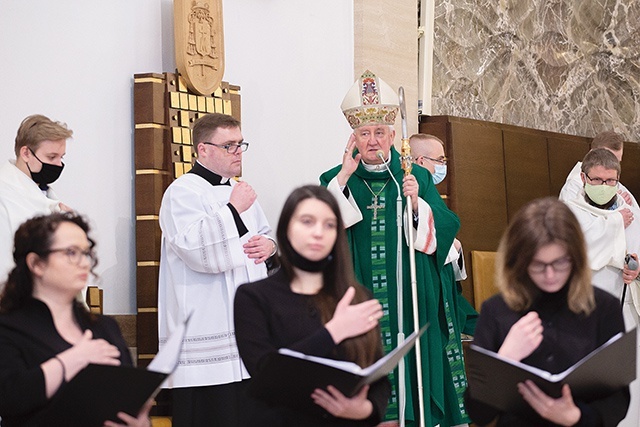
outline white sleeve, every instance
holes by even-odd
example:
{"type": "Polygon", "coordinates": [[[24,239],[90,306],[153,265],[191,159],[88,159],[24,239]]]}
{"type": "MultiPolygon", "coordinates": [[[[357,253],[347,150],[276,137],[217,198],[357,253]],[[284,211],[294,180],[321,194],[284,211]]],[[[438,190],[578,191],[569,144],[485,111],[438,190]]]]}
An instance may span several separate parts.
{"type": "Polygon", "coordinates": [[[363,218],[362,214],[350,190],[349,193],[349,198],[346,197],[341,189],[335,176],[328,184],[327,188],[335,197],[338,203],[344,224],[345,228],[348,228],[353,225],[362,220],[363,218]]]}
{"type": "Polygon", "coordinates": [[[404,220],[405,222],[405,240],[409,238],[407,233],[409,229],[413,233],[414,239],[414,248],[419,251],[428,254],[432,254],[436,251],[437,245],[435,224],[432,211],[428,203],[421,198],[418,198],[418,229],[416,230],[413,226],[413,218],[408,219],[408,208],[405,208],[404,220]]]}
{"type": "Polygon", "coordinates": [[[160,225],[163,235],[163,243],[192,270],[203,273],[219,273],[243,266],[246,256],[241,246],[248,237],[249,233],[245,234],[244,239],[240,237],[230,208],[226,205],[226,201],[220,201],[220,205],[210,215],[206,210],[197,188],[190,188],[186,185],[176,185],[167,189],[163,198],[160,211],[160,225]]]}

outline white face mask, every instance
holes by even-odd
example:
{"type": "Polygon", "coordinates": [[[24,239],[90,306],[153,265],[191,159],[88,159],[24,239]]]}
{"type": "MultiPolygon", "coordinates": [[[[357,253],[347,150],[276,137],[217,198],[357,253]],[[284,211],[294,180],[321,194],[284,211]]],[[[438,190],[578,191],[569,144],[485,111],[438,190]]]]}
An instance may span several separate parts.
{"type": "Polygon", "coordinates": [[[436,164],[434,165],[435,169],[434,173],[432,175],[433,180],[436,185],[440,183],[445,179],[447,172],[447,165],[444,165],[436,164]]]}
{"type": "Polygon", "coordinates": [[[617,186],[610,186],[605,184],[599,185],[592,185],[586,182],[584,189],[587,196],[596,204],[601,206],[606,204],[612,200],[616,195],[618,189],[617,186]]]}

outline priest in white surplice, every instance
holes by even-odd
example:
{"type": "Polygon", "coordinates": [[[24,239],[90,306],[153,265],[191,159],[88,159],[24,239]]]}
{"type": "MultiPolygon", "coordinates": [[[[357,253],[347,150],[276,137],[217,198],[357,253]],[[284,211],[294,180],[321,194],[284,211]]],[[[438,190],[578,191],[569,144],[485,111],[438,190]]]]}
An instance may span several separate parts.
{"type": "MultiPolygon", "coordinates": [[[[584,188],[577,197],[567,203],[578,219],[585,236],[592,276],[592,283],[616,296],[621,301],[624,297],[623,310],[627,330],[638,327],[640,315],[640,282],[638,278],[640,267],[632,270],[625,265],[625,257],[628,253],[637,260],[637,255],[640,251],[640,211],[637,207],[629,205],[621,195],[617,194],[620,171],[619,161],[611,151],[603,148],[597,148],[586,154],[581,167],[581,178],[584,188]]],[[[620,426],[640,426],[640,378],[631,383],[631,401],[626,418],[621,422],[620,426]]],[[[636,357],[637,368],[640,361],[640,351],[636,357]]]]}
{"type": "Polygon", "coordinates": [[[23,222],[37,215],[48,214],[70,209],[60,202],[49,185],[59,177],[64,165],[62,160],[66,150],[66,140],[72,136],[72,131],[65,124],[53,121],[43,115],[32,115],[23,120],[18,130],[14,147],[16,158],[0,165],[0,289],[2,288],[9,272],[14,266],[12,253],[13,249],[14,233],[23,222]]]}
{"type": "Polygon", "coordinates": [[[271,230],[253,189],[245,182],[238,183],[232,178],[241,174],[242,154],[249,145],[243,141],[239,122],[230,116],[221,114],[210,114],[200,118],[194,125],[193,140],[199,158],[190,172],[181,176],[170,185],[163,196],[159,217],[162,234],[158,305],[159,341],[161,347],[174,328],[188,316],[192,316],[181,354],[179,366],[167,385],[173,389],[173,426],[236,426],[242,415],[247,383],[249,376],[238,354],[233,323],[233,301],[236,288],[243,283],[258,280],[267,276],[266,260],[276,253],[276,243],[267,235],[271,230]]]}

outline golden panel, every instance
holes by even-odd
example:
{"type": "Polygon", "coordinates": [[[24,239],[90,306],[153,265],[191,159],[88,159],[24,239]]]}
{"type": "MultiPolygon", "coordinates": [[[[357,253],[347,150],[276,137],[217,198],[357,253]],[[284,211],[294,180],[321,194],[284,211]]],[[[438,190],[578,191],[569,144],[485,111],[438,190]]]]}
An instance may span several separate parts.
{"type": "Polygon", "coordinates": [[[136,266],[141,267],[157,267],[160,265],[159,261],[138,261],[137,263],[136,261],[136,266]]]}
{"type": "Polygon", "coordinates": [[[174,177],[177,178],[178,178],[184,174],[184,170],[183,163],[179,163],[177,162],[175,163],[174,164],[174,177]]]}
{"type": "Polygon", "coordinates": [[[183,162],[191,162],[192,158],[192,147],[189,145],[186,145],[182,146],[182,158],[183,162]]]}
{"type": "Polygon", "coordinates": [[[138,313],[154,313],[158,312],[158,311],[157,307],[138,307],[138,313]]]}
{"type": "Polygon", "coordinates": [[[188,109],[192,111],[197,111],[198,108],[197,97],[198,96],[191,94],[188,95],[189,99],[189,107],[188,109]]]}
{"type": "Polygon", "coordinates": [[[180,107],[181,109],[188,110],[189,108],[189,95],[186,93],[180,93],[180,107]]]}
{"type": "Polygon", "coordinates": [[[176,92],[170,92],[170,107],[175,109],[179,109],[180,107],[180,93],[176,92]]]}
{"type": "Polygon", "coordinates": [[[224,104],[223,113],[226,114],[230,115],[232,114],[231,101],[229,100],[224,100],[224,104]]]}
{"type": "Polygon", "coordinates": [[[220,86],[213,92],[214,97],[221,98],[222,96],[222,87],[220,86]]]}
{"type": "Polygon", "coordinates": [[[189,116],[189,112],[187,111],[180,111],[180,126],[189,128],[188,127],[190,126],[189,116]]]}
{"type": "Polygon", "coordinates": [[[137,215],[136,218],[137,221],[154,220],[159,220],[159,216],[157,215],[137,215]]]}
{"type": "Polygon", "coordinates": [[[184,173],[188,173],[192,168],[192,163],[185,163],[184,166],[184,173]]]}
{"type": "Polygon", "coordinates": [[[206,97],[206,111],[207,113],[211,113],[215,112],[214,107],[214,99],[211,97],[206,97]]]}
{"type": "Polygon", "coordinates": [[[198,107],[197,110],[201,112],[206,112],[206,98],[203,96],[198,96],[197,99],[197,103],[198,107]]]}
{"type": "Polygon", "coordinates": [[[172,139],[173,143],[182,143],[182,128],[178,127],[173,127],[172,130],[172,139]]]}
{"type": "Polygon", "coordinates": [[[215,98],[214,101],[215,101],[215,105],[214,112],[221,113],[223,112],[223,100],[220,98],[215,98]]]}
{"type": "Polygon", "coordinates": [[[178,76],[178,91],[183,92],[188,92],[188,90],[183,78],[181,77],[183,76],[178,76]]]}
{"type": "Polygon", "coordinates": [[[135,171],[136,176],[137,175],[152,175],[157,174],[164,175],[168,175],[168,172],[164,171],[165,170],[151,169],[139,169],[135,171]]]}
{"type": "Polygon", "coordinates": [[[151,123],[143,123],[141,124],[137,124],[135,125],[135,129],[139,129],[154,128],[160,129],[164,128],[164,126],[159,124],[151,123]]]}
{"type": "Polygon", "coordinates": [[[181,128],[182,132],[182,143],[185,144],[191,144],[191,130],[188,128],[181,128]]]}

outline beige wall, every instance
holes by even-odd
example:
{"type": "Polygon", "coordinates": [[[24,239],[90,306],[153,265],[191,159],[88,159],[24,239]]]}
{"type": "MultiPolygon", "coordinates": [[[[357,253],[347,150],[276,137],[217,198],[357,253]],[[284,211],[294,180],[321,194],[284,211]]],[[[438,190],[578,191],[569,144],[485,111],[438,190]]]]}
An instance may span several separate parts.
{"type": "MultiPolygon", "coordinates": [[[[365,69],[370,69],[395,89],[402,85],[405,92],[407,112],[407,128],[409,135],[417,132],[418,88],[418,73],[417,2],[404,0],[391,1],[387,0],[354,0],[354,81],[365,69]]],[[[398,120],[396,126],[399,141],[401,133],[400,120],[398,120]]]]}

